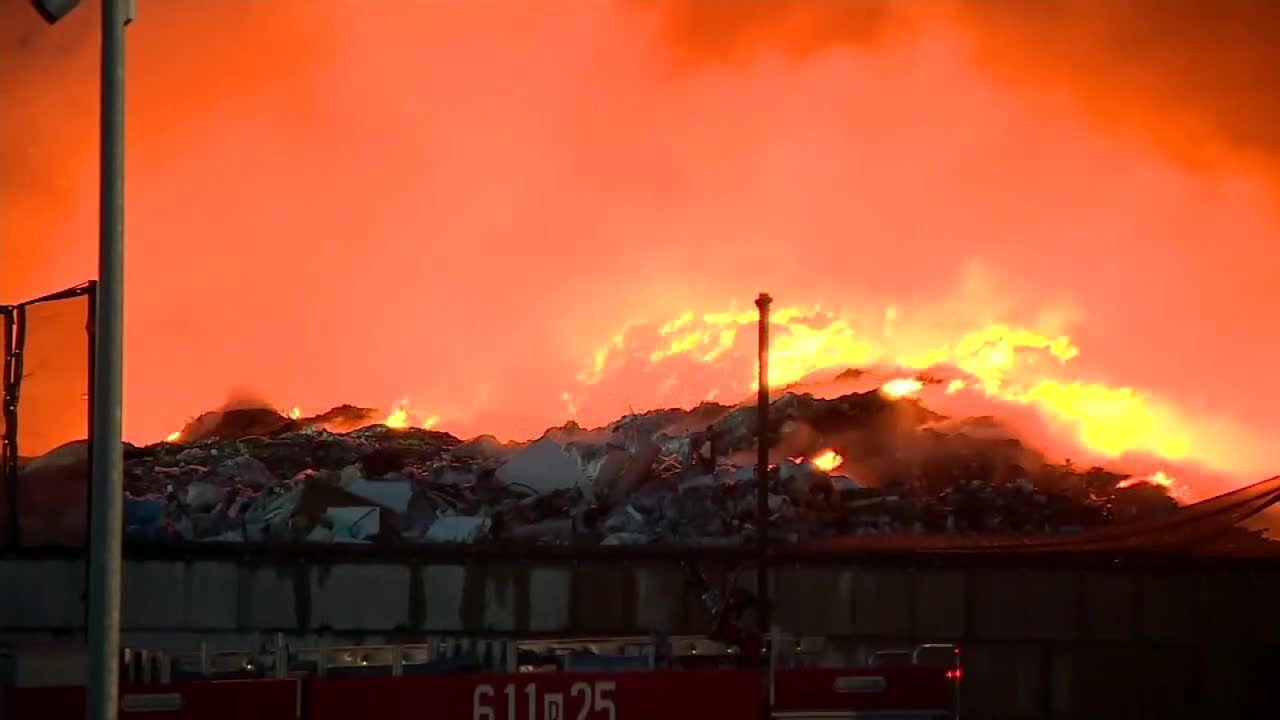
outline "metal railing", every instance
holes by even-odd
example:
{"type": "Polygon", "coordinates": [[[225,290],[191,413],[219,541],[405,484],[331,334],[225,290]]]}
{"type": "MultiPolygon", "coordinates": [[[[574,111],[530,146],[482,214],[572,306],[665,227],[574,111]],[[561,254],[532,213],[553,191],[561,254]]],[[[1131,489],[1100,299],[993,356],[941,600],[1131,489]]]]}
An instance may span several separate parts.
{"type": "MultiPolygon", "coordinates": [[[[591,658],[624,661],[609,670],[654,670],[666,667],[678,667],[690,660],[720,660],[729,665],[736,661],[737,649],[699,634],[664,637],[628,636],[520,639],[505,637],[435,636],[416,643],[336,644],[323,637],[314,646],[292,647],[281,632],[270,640],[257,647],[213,651],[204,642],[196,652],[175,653],[154,649],[130,648],[123,651],[124,678],[135,683],[166,683],[172,679],[326,677],[338,675],[405,675],[470,671],[506,673],[596,671],[597,667],[581,668],[581,659],[591,658]]],[[[870,654],[866,667],[927,666],[959,671],[959,646],[947,643],[930,643],[895,649],[876,650],[870,654]]],[[[775,669],[822,667],[828,644],[826,637],[776,633],[770,634],[769,666],[775,669]]]]}
{"type": "MultiPolygon", "coordinates": [[[[277,634],[261,647],[214,651],[202,642],[199,651],[171,654],[161,650],[127,649],[123,656],[124,677],[138,682],[166,682],[171,679],[277,677],[383,674],[394,676],[424,672],[488,671],[505,673],[588,670],[582,667],[591,658],[616,661],[618,670],[654,670],[666,664],[677,666],[688,660],[721,660],[726,663],[736,662],[737,649],[699,634],[664,637],[629,636],[523,639],[461,636],[437,636],[418,643],[398,643],[336,645],[323,638],[315,646],[291,647],[283,634],[277,634]],[[157,667],[169,668],[163,675],[157,667]]],[[[773,656],[778,667],[806,667],[818,665],[828,644],[824,637],[780,634],[773,635],[773,656]]]]}

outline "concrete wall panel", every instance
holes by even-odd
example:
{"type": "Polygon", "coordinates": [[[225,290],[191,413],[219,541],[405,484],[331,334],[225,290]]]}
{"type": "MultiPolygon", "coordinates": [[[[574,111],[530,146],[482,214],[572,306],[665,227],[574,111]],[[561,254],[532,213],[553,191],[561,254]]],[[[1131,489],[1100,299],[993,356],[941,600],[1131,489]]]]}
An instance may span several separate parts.
{"type": "Polygon", "coordinates": [[[162,628],[181,628],[187,620],[186,569],[182,563],[170,561],[128,562],[123,568],[122,591],[122,627],[143,629],[162,628]]]}
{"type": "Polygon", "coordinates": [[[998,718],[1002,720],[1043,718],[1047,700],[1045,649],[1039,644],[971,642],[965,645],[964,654],[965,679],[961,686],[962,716],[966,718],[998,718]]]}
{"type": "Polygon", "coordinates": [[[1197,704],[1202,695],[1203,678],[1194,653],[1188,647],[1176,646],[1159,647],[1147,645],[1136,648],[1136,662],[1121,672],[1119,678],[1133,684],[1145,717],[1162,718],[1196,718],[1205,717],[1226,718],[1235,716],[1214,711],[1204,715],[1197,711],[1197,704]]]}
{"type": "MultiPolygon", "coordinates": [[[[470,606],[474,601],[483,607],[483,614],[478,623],[468,621],[465,626],[468,630],[488,632],[509,632],[528,629],[529,619],[530,568],[524,566],[502,565],[476,565],[468,568],[468,575],[483,574],[483,600],[478,601],[468,596],[464,601],[470,606]]],[[[464,618],[469,616],[464,608],[464,618]]]]}
{"type": "Polygon", "coordinates": [[[980,571],[970,575],[972,602],[970,631],[973,637],[989,639],[1004,639],[1015,637],[1026,623],[1020,593],[1020,579],[1016,574],[994,571],[980,571]]]}
{"type": "Polygon", "coordinates": [[[420,574],[425,607],[423,624],[425,630],[432,632],[456,632],[462,630],[463,590],[467,574],[465,565],[432,565],[423,567],[420,574]]]}
{"type": "Polygon", "coordinates": [[[298,576],[306,568],[280,568],[269,566],[241,566],[239,573],[238,589],[239,593],[239,619],[242,627],[267,631],[299,629],[307,624],[299,617],[298,576]]]}
{"type": "Polygon", "coordinates": [[[1253,672],[1241,672],[1242,661],[1249,662],[1253,658],[1239,646],[1209,646],[1204,648],[1200,658],[1193,668],[1192,686],[1197,692],[1198,704],[1203,711],[1202,717],[1248,717],[1248,711],[1253,703],[1253,672]],[[1207,712],[1212,706],[1213,712],[1207,712]]]}
{"type": "Polygon", "coordinates": [[[1098,643],[1094,644],[1066,645],[1054,649],[1050,666],[1050,681],[1052,685],[1048,701],[1051,718],[1120,718],[1143,717],[1141,699],[1132,678],[1132,670],[1140,660],[1136,651],[1121,645],[1098,643]]]}
{"type": "Polygon", "coordinates": [[[19,561],[0,559],[0,628],[22,627],[21,609],[17,596],[22,594],[19,575],[21,568],[19,561]]]}
{"type": "Polygon", "coordinates": [[[0,560],[0,587],[4,590],[0,602],[0,627],[24,629],[50,628],[63,629],[84,628],[84,602],[86,577],[83,562],[63,560],[0,560]]]}
{"type": "Polygon", "coordinates": [[[1272,571],[1254,572],[1252,579],[1252,592],[1253,600],[1250,615],[1251,636],[1260,641],[1280,645],[1280,613],[1275,609],[1280,608],[1280,572],[1272,571]]]}
{"type": "Polygon", "coordinates": [[[1034,571],[1019,575],[1023,616],[1025,620],[1024,637],[1050,640],[1071,640],[1079,634],[1080,594],[1081,579],[1078,574],[1066,572],[1047,572],[1034,571]]]}
{"type": "Polygon", "coordinates": [[[184,617],[184,628],[210,630],[234,630],[237,626],[237,609],[239,593],[238,583],[239,573],[234,562],[188,562],[183,573],[185,602],[184,617]]]}
{"type": "MultiPolygon", "coordinates": [[[[640,598],[639,585],[633,568],[622,566],[592,565],[582,565],[574,568],[571,580],[572,594],[572,625],[586,633],[600,633],[623,632],[637,627],[638,605],[640,598]]],[[[645,598],[651,601],[667,604],[680,602],[681,593],[668,596],[645,598]]]]}
{"type": "Polygon", "coordinates": [[[978,637],[996,639],[1071,639],[1078,633],[1079,577],[1069,573],[1046,572],[986,571],[974,573],[971,577],[973,584],[972,633],[978,637]]]}
{"type": "Polygon", "coordinates": [[[910,575],[906,571],[857,569],[853,573],[852,579],[853,601],[853,632],[867,637],[909,637],[914,616],[913,607],[913,585],[910,575]]]}
{"type": "Polygon", "coordinates": [[[531,569],[529,576],[529,593],[530,609],[527,629],[534,633],[553,632],[566,632],[570,629],[571,611],[571,596],[572,574],[568,568],[546,567],[531,569]]]}
{"type": "Polygon", "coordinates": [[[329,569],[316,569],[309,573],[311,610],[310,627],[328,627],[337,630],[387,630],[409,627],[410,572],[407,565],[363,565],[349,564],[333,566],[329,569]]]}
{"type": "Polygon", "coordinates": [[[1114,573],[1087,572],[1081,576],[1081,630],[1084,637],[1099,640],[1127,640],[1136,636],[1135,617],[1138,588],[1138,581],[1133,576],[1114,573]]]}
{"type": "Polygon", "coordinates": [[[925,571],[914,574],[914,586],[915,600],[914,615],[915,637],[924,640],[949,640],[961,638],[965,632],[967,602],[966,597],[967,587],[965,574],[958,572],[937,572],[925,571]]]}
{"type": "Polygon", "coordinates": [[[773,574],[774,623],[790,632],[808,634],[848,634],[853,628],[853,572],[832,567],[793,566],[780,568],[773,574]]]}
{"type": "Polygon", "coordinates": [[[1219,573],[1206,573],[1199,577],[1194,607],[1197,614],[1196,628],[1200,637],[1208,641],[1218,643],[1231,643],[1244,641],[1251,632],[1251,590],[1249,578],[1237,574],[1219,573]]]}
{"type": "Polygon", "coordinates": [[[1183,573],[1168,575],[1149,575],[1141,578],[1139,586],[1140,599],[1139,610],[1140,616],[1139,621],[1143,638],[1151,642],[1166,643],[1189,641],[1198,636],[1196,604],[1199,588],[1199,576],[1183,573]]]}
{"type": "Polygon", "coordinates": [[[687,583],[684,574],[679,568],[660,566],[643,566],[635,569],[635,610],[636,628],[641,632],[659,632],[673,634],[688,633],[690,597],[693,593],[687,592],[687,583]]]}

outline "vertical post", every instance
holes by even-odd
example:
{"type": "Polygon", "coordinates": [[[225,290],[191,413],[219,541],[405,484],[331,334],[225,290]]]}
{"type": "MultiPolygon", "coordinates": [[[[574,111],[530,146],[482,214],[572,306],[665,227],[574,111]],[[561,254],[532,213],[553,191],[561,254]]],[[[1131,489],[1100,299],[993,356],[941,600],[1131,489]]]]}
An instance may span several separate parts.
{"type": "Polygon", "coordinates": [[[274,657],[273,676],[278,679],[283,679],[288,677],[289,664],[288,660],[289,652],[283,632],[277,632],[275,638],[274,657]]]}
{"type": "Polygon", "coordinates": [[[7,537],[0,539],[0,546],[7,544],[11,551],[16,550],[19,544],[19,514],[17,506],[17,406],[15,374],[15,367],[17,348],[15,344],[15,308],[6,306],[0,309],[0,320],[3,326],[2,338],[3,368],[0,378],[0,410],[3,414],[4,425],[3,436],[0,440],[0,486],[5,494],[4,505],[6,509],[7,537]]]}
{"type": "Polygon", "coordinates": [[[123,299],[124,264],[123,251],[124,209],[124,85],[125,25],[132,8],[132,0],[103,0],[101,24],[100,200],[99,274],[93,371],[92,514],[89,555],[89,642],[88,713],[90,720],[116,720],[118,707],[122,549],[122,421],[123,299]]]}
{"type": "Polygon", "coordinates": [[[776,679],[781,641],[781,634],[779,628],[773,627],[769,633],[770,640],[768,654],[769,659],[768,668],[767,693],[768,713],[765,717],[770,717],[775,706],[776,696],[776,679]]]}
{"type": "Polygon", "coordinates": [[[760,632],[767,633],[770,627],[768,576],[766,558],[768,547],[769,519],[769,414],[770,392],[768,376],[769,362],[769,333],[771,297],[766,293],[761,293],[755,302],[759,312],[758,370],[757,444],[758,448],[757,465],[757,511],[759,566],[757,573],[757,595],[761,616],[760,632]]]}
{"type": "MultiPolygon", "coordinates": [[[[89,458],[93,457],[93,447],[95,435],[93,427],[94,417],[94,398],[96,394],[93,387],[95,380],[96,331],[97,325],[96,320],[98,296],[97,290],[98,286],[97,280],[93,280],[88,283],[86,330],[87,334],[87,376],[88,408],[86,424],[89,458]]],[[[90,467],[90,477],[86,478],[84,535],[81,540],[88,547],[94,522],[94,513],[92,467],[90,467]]],[[[84,616],[84,641],[88,644],[88,630],[91,625],[89,604],[86,602],[83,608],[84,616]]],[[[92,567],[91,563],[86,563],[83,569],[85,591],[90,587],[92,567]]]]}

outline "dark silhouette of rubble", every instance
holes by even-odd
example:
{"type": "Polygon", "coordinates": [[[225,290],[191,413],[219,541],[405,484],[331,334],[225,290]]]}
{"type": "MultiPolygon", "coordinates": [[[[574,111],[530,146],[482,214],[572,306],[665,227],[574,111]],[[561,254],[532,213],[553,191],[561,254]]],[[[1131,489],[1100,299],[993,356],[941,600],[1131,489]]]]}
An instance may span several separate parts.
{"type": "MultiPolygon", "coordinates": [[[[421,542],[734,545],[752,539],[756,534],[755,408],[707,404],[688,410],[663,410],[627,416],[604,428],[587,430],[572,424],[550,430],[534,443],[501,443],[486,435],[465,442],[445,432],[368,425],[344,433],[324,429],[377,417],[374,412],[345,406],[316,417],[293,419],[267,409],[218,411],[198,418],[183,431],[183,440],[126,451],[126,531],[132,539],[159,542],[343,542],[397,544],[421,542]]],[[[790,393],[775,399],[771,409],[770,534],[779,542],[821,542],[853,537],[1068,537],[1125,521],[1159,519],[1179,510],[1163,487],[1127,482],[1124,474],[1051,463],[1015,439],[990,432],[989,418],[950,424],[915,401],[868,392],[828,400],[790,393]],[[810,460],[824,448],[839,454],[844,463],[826,472],[810,460]]],[[[1261,540],[1254,533],[1227,533],[1224,547],[1249,548],[1261,540]]]]}

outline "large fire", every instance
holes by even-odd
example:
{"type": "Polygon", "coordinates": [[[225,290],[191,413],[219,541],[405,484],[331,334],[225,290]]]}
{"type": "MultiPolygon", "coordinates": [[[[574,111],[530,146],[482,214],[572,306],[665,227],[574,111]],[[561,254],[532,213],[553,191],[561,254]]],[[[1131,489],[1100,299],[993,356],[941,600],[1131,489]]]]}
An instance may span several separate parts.
{"type": "MultiPolygon", "coordinates": [[[[954,417],[992,415],[1064,459],[1126,461],[1141,478],[1161,471],[1190,484],[1199,468],[1245,483],[1277,469],[1265,439],[1280,433],[1279,334],[1266,332],[1280,303],[1280,172],[1276,98],[1255,91],[1273,76],[1276,3],[1020,3],[1016,12],[990,3],[736,2],[429,3],[387,0],[355,13],[341,2],[152,3],[130,28],[125,432],[131,442],[154,442],[242,385],[278,408],[378,407],[386,424],[524,439],[571,418],[594,426],[633,410],[749,398],[754,376],[755,309],[725,300],[774,293],[771,385],[850,383],[954,417]]],[[[23,179],[0,184],[0,302],[17,302],[81,282],[95,273],[97,60],[94,13],[76,13],[50,29],[23,2],[0,3],[0,105],[17,108],[0,127],[0,176],[23,179]]],[[[85,427],[72,412],[44,450],[85,427]]]]}
{"type": "MultiPolygon", "coordinates": [[[[1185,463],[1227,471],[1235,458],[1213,443],[1213,428],[1140,388],[1111,386],[1072,374],[1072,365],[1082,352],[1070,337],[997,322],[951,338],[910,332],[910,318],[896,307],[886,311],[884,325],[861,326],[857,320],[815,307],[791,306],[772,313],[773,340],[769,379],[774,388],[793,387],[822,394],[829,385],[842,392],[864,375],[889,398],[920,398],[927,406],[969,414],[1002,414],[1015,430],[1036,431],[1020,407],[1048,425],[1047,435],[1032,439],[1059,458],[1083,457],[1101,460],[1138,459],[1138,465],[1185,463]],[[835,371],[878,368],[882,370],[837,377],[835,371]]],[[[611,372],[630,379],[638,366],[657,387],[679,391],[686,402],[703,400],[742,401],[754,387],[755,312],[721,312],[700,314],[688,311],[664,323],[631,323],[606,346],[597,351],[578,378],[587,388],[566,397],[581,405],[596,385],[608,385],[611,372]]],[[[1133,481],[1174,486],[1162,470],[1133,481]]]]}

